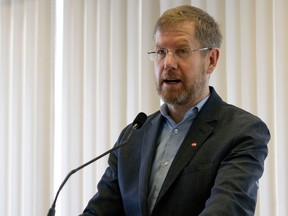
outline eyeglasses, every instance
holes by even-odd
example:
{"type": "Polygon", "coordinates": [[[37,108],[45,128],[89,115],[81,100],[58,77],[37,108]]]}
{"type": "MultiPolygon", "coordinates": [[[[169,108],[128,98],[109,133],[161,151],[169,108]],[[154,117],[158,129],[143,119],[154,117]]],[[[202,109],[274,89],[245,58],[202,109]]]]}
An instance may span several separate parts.
{"type": "Polygon", "coordinates": [[[203,51],[210,50],[213,48],[207,47],[203,48],[201,48],[192,50],[187,48],[178,48],[174,50],[171,50],[164,48],[159,49],[155,51],[148,52],[150,59],[150,60],[155,61],[161,61],[165,59],[169,52],[170,52],[174,53],[175,57],[179,59],[185,59],[192,55],[194,52],[199,51],[203,51]]]}

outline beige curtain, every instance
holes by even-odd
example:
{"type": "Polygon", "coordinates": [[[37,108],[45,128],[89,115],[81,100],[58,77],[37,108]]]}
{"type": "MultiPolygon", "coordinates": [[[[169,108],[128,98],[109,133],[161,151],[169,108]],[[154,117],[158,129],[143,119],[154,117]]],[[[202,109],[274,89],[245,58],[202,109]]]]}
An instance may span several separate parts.
{"type": "MultiPolygon", "coordinates": [[[[287,148],[284,141],[287,140],[288,104],[287,94],[288,70],[287,54],[288,44],[288,26],[284,20],[288,20],[288,2],[284,0],[196,0],[191,1],[177,0],[0,0],[0,152],[0,207],[2,215],[46,215],[58,188],[68,172],[112,147],[123,127],[132,121],[139,111],[150,114],[159,108],[160,102],[154,87],[153,72],[153,63],[148,60],[147,51],[152,50],[152,34],[155,21],[165,9],[182,4],[190,4],[207,10],[220,24],[224,38],[219,65],[212,76],[211,82],[223,99],[257,115],[265,121],[270,129],[272,137],[269,147],[269,155],[265,164],[265,174],[261,177],[256,216],[278,216],[287,215],[288,190],[286,182],[288,171],[287,148]]],[[[107,157],[72,176],[61,192],[56,205],[56,215],[78,215],[96,191],[96,186],[107,164],[107,157]]]]}
{"type": "Polygon", "coordinates": [[[51,10],[51,2],[45,0],[15,1],[1,0],[0,3],[0,177],[0,207],[2,215],[16,216],[17,215],[43,215],[45,209],[50,201],[50,177],[53,170],[50,166],[51,161],[50,146],[52,146],[52,125],[53,123],[51,106],[53,102],[52,88],[53,72],[51,68],[53,62],[51,58],[52,53],[51,10]]]}

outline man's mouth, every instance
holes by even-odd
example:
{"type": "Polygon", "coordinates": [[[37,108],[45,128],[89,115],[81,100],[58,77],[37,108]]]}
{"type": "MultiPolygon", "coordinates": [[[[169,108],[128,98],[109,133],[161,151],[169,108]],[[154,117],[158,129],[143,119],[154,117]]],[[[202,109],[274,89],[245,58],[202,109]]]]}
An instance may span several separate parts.
{"type": "Polygon", "coordinates": [[[164,78],[163,83],[172,84],[181,82],[181,80],[179,79],[165,79],[164,78]]]}

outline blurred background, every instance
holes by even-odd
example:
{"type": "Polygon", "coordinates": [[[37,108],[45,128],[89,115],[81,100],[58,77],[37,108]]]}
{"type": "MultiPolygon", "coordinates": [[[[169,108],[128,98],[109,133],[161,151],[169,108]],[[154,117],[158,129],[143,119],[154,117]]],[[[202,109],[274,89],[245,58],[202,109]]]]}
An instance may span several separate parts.
{"type": "MultiPolygon", "coordinates": [[[[219,64],[212,76],[211,84],[225,101],[238,106],[260,117],[268,126],[272,136],[269,145],[269,155],[265,163],[265,172],[260,181],[256,216],[279,216],[288,215],[288,185],[287,133],[288,87],[288,53],[288,0],[190,0],[0,0],[0,204],[1,214],[10,216],[35,215],[46,215],[52,203],[57,190],[68,172],[100,154],[112,147],[123,127],[132,121],[140,111],[150,114],[157,110],[161,103],[154,87],[153,65],[146,52],[153,49],[152,39],[155,20],[167,9],[176,5],[189,4],[202,8],[212,15],[220,25],[224,37],[219,64]]],[[[97,189],[96,186],[107,165],[107,157],[73,175],[60,193],[56,207],[56,215],[79,215],[97,189]]]]}

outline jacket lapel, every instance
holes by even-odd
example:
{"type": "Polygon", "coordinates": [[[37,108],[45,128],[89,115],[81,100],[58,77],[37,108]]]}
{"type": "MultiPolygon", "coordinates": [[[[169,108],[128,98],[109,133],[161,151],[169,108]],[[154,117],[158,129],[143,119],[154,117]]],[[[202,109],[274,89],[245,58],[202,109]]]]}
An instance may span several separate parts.
{"type": "Polygon", "coordinates": [[[210,97],[202,109],[198,114],[193,123],[189,129],[187,134],[180,147],[176,155],[164,181],[156,203],[156,205],[161,198],[167,191],[172,184],[182,171],[193,158],[194,156],[204,143],[205,141],[213,131],[215,124],[217,121],[217,117],[220,107],[221,99],[216,93],[212,88],[210,97]]]}
{"type": "Polygon", "coordinates": [[[161,118],[162,118],[159,112],[157,112],[155,117],[146,125],[144,129],[144,134],[142,142],[141,157],[141,161],[139,175],[139,191],[142,215],[148,215],[148,211],[147,200],[149,191],[150,178],[151,170],[155,153],[157,148],[157,143],[158,133],[160,126],[161,122],[161,118]]]}

